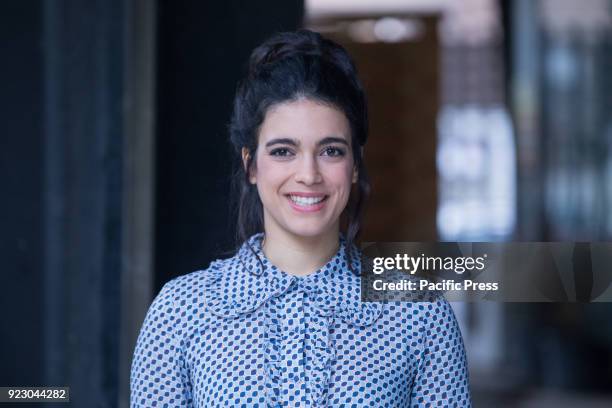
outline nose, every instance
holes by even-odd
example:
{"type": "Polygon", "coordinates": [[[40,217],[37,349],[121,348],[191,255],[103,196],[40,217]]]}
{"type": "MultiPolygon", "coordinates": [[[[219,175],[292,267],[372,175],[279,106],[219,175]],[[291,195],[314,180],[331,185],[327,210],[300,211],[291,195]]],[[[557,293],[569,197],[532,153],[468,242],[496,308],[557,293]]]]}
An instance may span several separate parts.
{"type": "Polygon", "coordinates": [[[304,183],[302,184],[309,185],[320,183],[322,180],[322,176],[320,172],[318,164],[316,159],[309,155],[307,155],[302,157],[297,166],[295,177],[297,182],[304,183]]]}

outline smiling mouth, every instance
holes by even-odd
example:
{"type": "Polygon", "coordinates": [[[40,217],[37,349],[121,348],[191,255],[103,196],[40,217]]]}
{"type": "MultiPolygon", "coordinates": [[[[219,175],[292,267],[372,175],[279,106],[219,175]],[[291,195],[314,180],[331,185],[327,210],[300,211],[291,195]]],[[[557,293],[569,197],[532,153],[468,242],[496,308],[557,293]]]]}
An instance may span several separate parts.
{"type": "Polygon", "coordinates": [[[305,197],[293,195],[288,195],[289,199],[294,203],[299,206],[305,207],[314,206],[326,200],[329,196],[325,195],[317,197],[305,197]]]}

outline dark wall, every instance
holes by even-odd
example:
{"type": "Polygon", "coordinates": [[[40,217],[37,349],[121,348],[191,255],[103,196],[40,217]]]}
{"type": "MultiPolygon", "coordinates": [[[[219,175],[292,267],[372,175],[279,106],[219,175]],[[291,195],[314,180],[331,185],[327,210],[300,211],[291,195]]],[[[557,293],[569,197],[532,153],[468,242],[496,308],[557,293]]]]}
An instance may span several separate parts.
{"type": "Polygon", "coordinates": [[[302,24],[303,0],[274,0],[263,3],[232,0],[215,2],[205,1],[160,1],[158,27],[157,154],[156,268],[157,272],[156,290],[172,277],[206,267],[211,260],[224,256],[222,252],[233,247],[234,227],[228,206],[232,151],[230,147],[226,126],[230,116],[233,96],[251,50],[274,31],[297,29],[302,24]]]}
{"type": "Polygon", "coordinates": [[[41,41],[42,29],[42,5],[39,0],[24,1],[0,2],[0,45],[3,55],[0,71],[3,80],[0,95],[0,184],[1,188],[0,211],[0,255],[2,266],[0,273],[0,308],[2,315],[0,322],[0,386],[41,383],[42,357],[42,281],[42,185],[43,163],[42,137],[43,101],[41,97],[43,92],[42,65],[43,58],[41,41]]]}

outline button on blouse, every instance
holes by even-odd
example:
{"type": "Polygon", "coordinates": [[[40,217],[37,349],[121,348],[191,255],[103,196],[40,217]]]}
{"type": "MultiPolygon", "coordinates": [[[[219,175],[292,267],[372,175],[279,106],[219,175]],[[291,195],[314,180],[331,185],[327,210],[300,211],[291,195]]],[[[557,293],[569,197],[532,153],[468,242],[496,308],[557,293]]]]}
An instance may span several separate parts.
{"type": "Polygon", "coordinates": [[[354,246],[347,247],[342,233],[337,254],[320,269],[307,276],[293,276],[280,270],[266,259],[261,247],[263,236],[260,232],[247,240],[234,257],[215,261],[206,269],[175,278],[166,284],[150,306],[137,341],[131,372],[131,407],[471,407],[465,351],[457,322],[447,301],[442,298],[429,302],[361,302],[359,273],[361,252],[354,246]],[[350,258],[354,272],[347,266],[350,258]]]}

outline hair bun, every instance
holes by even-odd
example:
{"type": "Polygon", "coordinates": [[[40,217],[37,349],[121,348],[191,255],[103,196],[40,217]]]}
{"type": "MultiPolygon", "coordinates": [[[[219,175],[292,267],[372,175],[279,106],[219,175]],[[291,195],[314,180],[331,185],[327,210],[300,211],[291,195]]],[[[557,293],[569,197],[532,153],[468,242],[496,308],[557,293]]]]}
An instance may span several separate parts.
{"type": "Polygon", "coordinates": [[[326,59],[330,59],[325,51],[334,45],[329,41],[323,38],[319,33],[304,29],[293,32],[282,32],[273,36],[254,49],[250,57],[249,64],[249,72],[254,73],[267,65],[272,64],[278,61],[298,55],[305,55],[321,57],[326,59]]]}

